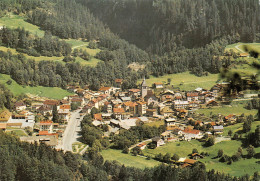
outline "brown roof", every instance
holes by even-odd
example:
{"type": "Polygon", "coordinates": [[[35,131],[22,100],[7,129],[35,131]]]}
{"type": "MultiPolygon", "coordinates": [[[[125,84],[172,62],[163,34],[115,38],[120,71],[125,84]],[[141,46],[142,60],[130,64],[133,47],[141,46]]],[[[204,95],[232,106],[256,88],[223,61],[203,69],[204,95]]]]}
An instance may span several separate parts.
{"type": "Polygon", "coordinates": [[[21,101],[20,101],[15,103],[15,107],[27,106],[21,101]]]}
{"type": "Polygon", "coordinates": [[[7,123],[0,123],[0,129],[6,129],[7,125],[7,123]]]}
{"type": "Polygon", "coordinates": [[[122,83],[123,81],[123,79],[115,79],[115,82],[118,83],[122,83]]]}
{"type": "Polygon", "coordinates": [[[94,114],[94,119],[101,121],[102,119],[102,114],[100,113],[96,114],[94,114]]]}
{"type": "Polygon", "coordinates": [[[106,91],[112,88],[110,87],[102,87],[98,90],[101,91],[106,91]]]}
{"type": "Polygon", "coordinates": [[[141,104],[142,105],[146,104],[146,102],[140,101],[138,101],[137,104],[141,104]]]}
{"type": "Polygon", "coordinates": [[[49,120],[47,121],[42,121],[41,120],[40,125],[49,125],[53,123],[53,122],[49,120]]]}
{"type": "Polygon", "coordinates": [[[247,53],[242,53],[241,52],[240,57],[246,57],[250,55],[247,53]]]}
{"type": "Polygon", "coordinates": [[[186,130],[185,128],[183,132],[186,133],[195,134],[199,134],[201,132],[198,130],[192,129],[194,130],[188,129],[186,127],[186,130]]]}
{"type": "Polygon", "coordinates": [[[189,92],[191,93],[187,93],[187,97],[194,97],[198,96],[198,93],[194,92],[189,92]]]}
{"type": "Polygon", "coordinates": [[[140,89],[131,89],[128,91],[132,92],[136,92],[134,93],[140,92],[140,89]]]}
{"type": "Polygon", "coordinates": [[[60,109],[69,109],[70,110],[71,109],[70,105],[62,105],[61,104],[60,109]]]}
{"type": "Polygon", "coordinates": [[[163,85],[163,83],[157,82],[153,84],[157,85],[163,85]]]}
{"type": "Polygon", "coordinates": [[[71,101],[74,102],[82,102],[82,99],[80,98],[72,98],[71,101]]]}
{"type": "Polygon", "coordinates": [[[124,105],[126,106],[133,107],[137,105],[135,102],[134,102],[128,101],[130,102],[125,102],[124,105]]]}
{"type": "Polygon", "coordinates": [[[51,106],[55,105],[59,105],[59,101],[55,100],[48,100],[44,101],[44,104],[47,105],[53,105],[51,106]]]}
{"type": "Polygon", "coordinates": [[[193,163],[197,162],[197,160],[189,159],[185,159],[184,162],[190,164],[195,164],[193,163]]]}
{"type": "Polygon", "coordinates": [[[124,113],[125,112],[123,108],[113,108],[113,112],[116,113],[124,113]]]}
{"type": "Polygon", "coordinates": [[[8,121],[12,114],[13,113],[9,112],[9,110],[5,110],[1,112],[0,115],[0,121],[4,122],[8,121]]]}

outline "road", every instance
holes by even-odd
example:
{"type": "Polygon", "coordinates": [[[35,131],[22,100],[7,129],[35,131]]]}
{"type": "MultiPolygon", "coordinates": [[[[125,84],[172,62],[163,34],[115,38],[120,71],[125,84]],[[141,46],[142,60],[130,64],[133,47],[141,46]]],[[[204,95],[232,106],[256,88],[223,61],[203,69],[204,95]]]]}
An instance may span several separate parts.
{"type": "Polygon", "coordinates": [[[82,116],[81,118],[79,112],[82,110],[77,110],[73,112],[72,111],[70,119],[64,133],[62,141],[62,149],[65,151],[72,151],[72,144],[78,140],[76,139],[80,137],[79,131],[81,130],[80,125],[81,122],[84,116],[82,116]],[[79,118],[80,117],[80,119],[76,119],[79,118]]]}

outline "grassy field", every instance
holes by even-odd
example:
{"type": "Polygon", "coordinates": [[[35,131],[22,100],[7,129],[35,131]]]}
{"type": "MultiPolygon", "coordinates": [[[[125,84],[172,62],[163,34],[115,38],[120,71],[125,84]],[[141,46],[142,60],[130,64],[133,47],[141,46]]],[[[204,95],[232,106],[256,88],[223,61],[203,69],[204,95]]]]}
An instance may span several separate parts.
{"type": "Polygon", "coordinates": [[[137,156],[133,156],[130,154],[123,154],[121,150],[117,150],[109,149],[107,150],[103,150],[102,152],[102,156],[103,156],[105,160],[115,160],[126,166],[135,167],[143,169],[147,167],[152,167],[156,166],[160,164],[161,163],[152,159],[150,160],[146,160],[148,159],[137,156]]]}
{"type": "Polygon", "coordinates": [[[40,36],[38,37],[43,37],[44,35],[44,31],[40,30],[41,29],[37,26],[31,24],[25,21],[25,18],[17,15],[14,15],[10,13],[4,17],[0,18],[0,26],[5,26],[9,28],[19,28],[17,27],[23,28],[27,31],[28,31],[34,34],[40,36]]]}
{"type": "Polygon", "coordinates": [[[225,50],[226,51],[228,51],[232,49],[234,52],[239,53],[254,51],[260,53],[260,43],[243,43],[239,42],[239,43],[228,45],[225,50]]]}
{"type": "Polygon", "coordinates": [[[144,124],[150,126],[154,126],[158,127],[162,125],[164,125],[164,120],[156,120],[158,121],[154,121],[144,124]]]}
{"type": "Polygon", "coordinates": [[[22,86],[18,84],[13,80],[11,79],[9,75],[1,74],[0,75],[0,83],[5,84],[7,88],[9,88],[15,96],[22,94],[27,94],[27,93],[40,96],[54,99],[61,99],[69,95],[73,95],[67,91],[60,88],[54,87],[44,87],[40,86],[34,87],[26,86],[22,86]],[[11,85],[7,85],[6,83],[8,80],[12,80],[12,84],[11,85]]]}
{"type": "Polygon", "coordinates": [[[18,136],[29,136],[23,131],[25,130],[19,129],[13,129],[11,130],[6,130],[7,133],[14,134],[18,136]]]}
{"type": "Polygon", "coordinates": [[[226,115],[226,116],[230,114],[241,115],[243,112],[246,115],[251,115],[249,114],[255,115],[257,112],[258,111],[254,109],[250,110],[244,108],[244,107],[246,104],[246,102],[244,101],[240,101],[236,102],[232,102],[231,105],[225,105],[220,107],[216,107],[204,109],[200,109],[196,111],[197,113],[204,114],[207,116],[208,116],[212,113],[213,114],[219,114],[226,115]]]}
{"type": "MultiPolygon", "coordinates": [[[[253,158],[251,159],[242,159],[237,162],[236,162],[231,165],[227,165],[227,163],[222,163],[218,161],[218,159],[213,158],[216,157],[219,149],[223,149],[224,153],[230,156],[232,156],[237,150],[241,145],[241,142],[232,140],[233,141],[224,141],[216,144],[210,147],[203,147],[201,142],[200,142],[196,140],[193,140],[189,142],[183,141],[184,142],[179,142],[169,143],[161,147],[154,149],[146,149],[143,151],[145,155],[149,155],[153,156],[156,154],[160,153],[164,154],[169,153],[172,155],[175,153],[179,155],[181,157],[187,157],[187,155],[191,153],[193,148],[197,148],[199,152],[208,152],[209,156],[199,160],[207,165],[206,166],[207,170],[214,169],[218,171],[230,174],[234,176],[239,176],[247,174],[252,175],[253,175],[254,172],[259,171],[260,167],[258,163],[256,163],[257,160],[253,158]]],[[[260,148],[256,148],[256,152],[260,152],[260,148]]],[[[246,154],[246,149],[244,149],[242,154],[246,154]]]]}
{"type": "MultiPolygon", "coordinates": [[[[223,135],[226,136],[228,135],[228,131],[231,130],[232,130],[233,134],[233,135],[237,132],[242,130],[243,128],[243,123],[237,123],[239,124],[232,125],[225,127],[224,126],[224,131],[223,135]]],[[[256,122],[252,122],[251,127],[251,128],[250,132],[254,132],[257,126],[260,125],[260,122],[258,121],[254,121],[256,122]]]]}
{"type": "MultiPolygon", "coordinates": [[[[146,79],[146,83],[150,86],[152,86],[152,84],[156,82],[167,83],[167,79],[170,78],[171,78],[171,86],[172,84],[174,88],[178,87],[182,90],[193,90],[199,87],[207,89],[209,89],[214,85],[215,85],[218,79],[218,74],[209,74],[208,76],[198,77],[188,72],[183,72],[185,73],[171,74],[158,77],[150,76],[150,78],[148,79],[146,79]]],[[[139,85],[142,81],[141,78],[138,82],[139,85]]]]}

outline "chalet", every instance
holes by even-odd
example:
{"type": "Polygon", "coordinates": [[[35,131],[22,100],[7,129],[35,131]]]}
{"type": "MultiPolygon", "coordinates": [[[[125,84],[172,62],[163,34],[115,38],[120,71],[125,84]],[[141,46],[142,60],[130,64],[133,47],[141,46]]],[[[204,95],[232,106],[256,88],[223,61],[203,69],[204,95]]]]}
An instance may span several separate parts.
{"type": "Polygon", "coordinates": [[[144,97],[144,101],[147,102],[148,105],[152,103],[153,102],[157,102],[158,100],[156,96],[154,94],[152,90],[148,90],[147,93],[148,94],[144,97]]]}
{"type": "Polygon", "coordinates": [[[46,105],[50,106],[52,109],[54,105],[55,106],[56,104],[56,106],[60,105],[60,101],[56,100],[46,100],[46,102],[45,100],[43,104],[46,105]]]}
{"type": "Polygon", "coordinates": [[[104,120],[102,118],[102,114],[101,113],[98,113],[93,115],[94,116],[94,120],[100,121],[104,120]]]}
{"type": "Polygon", "coordinates": [[[152,143],[156,145],[156,147],[157,147],[161,146],[165,144],[163,140],[159,137],[156,137],[152,138],[152,143]]]}
{"type": "Polygon", "coordinates": [[[240,57],[249,57],[249,54],[247,53],[240,53],[240,57]]]}
{"type": "Polygon", "coordinates": [[[157,82],[158,83],[154,83],[153,86],[153,87],[157,89],[162,88],[163,88],[163,83],[157,82]]]}
{"type": "Polygon", "coordinates": [[[104,105],[104,110],[108,113],[112,113],[112,111],[113,107],[111,103],[107,102],[105,102],[104,105]]]}
{"type": "Polygon", "coordinates": [[[104,94],[108,95],[112,95],[110,94],[113,93],[113,88],[111,87],[102,87],[98,90],[104,94]]]}
{"type": "Polygon", "coordinates": [[[123,79],[115,79],[115,82],[116,86],[120,88],[123,82],[123,79]]]}
{"type": "Polygon", "coordinates": [[[38,113],[40,113],[45,116],[45,115],[49,114],[50,116],[52,114],[52,110],[53,108],[49,105],[42,105],[38,110],[37,109],[38,113]]]}
{"type": "Polygon", "coordinates": [[[224,117],[224,122],[235,123],[237,120],[237,116],[233,114],[231,114],[229,115],[224,117]]]}
{"type": "Polygon", "coordinates": [[[191,101],[190,103],[189,101],[189,109],[191,110],[200,108],[200,107],[199,103],[195,101],[191,101]]]}
{"type": "Polygon", "coordinates": [[[187,96],[187,101],[190,102],[198,101],[199,100],[199,96],[198,92],[188,92],[186,98],[187,96]]]}
{"type": "Polygon", "coordinates": [[[219,106],[218,102],[214,101],[216,100],[212,100],[210,101],[205,105],[208,107],[210,107],[219,106]]]}
{"type": "Polygon", "coordinates": [[[138,116],[142,116],[146,114],[146,108],[147,110],[146,102],[140,101],[139,101],[137,103],[137,112],[138,116]]]}
{"type": "Polygon", "coordinates": [[[190,106],[189,105],[188,101],[174,101],[174,108],[177,109],[186,109],[190,106]]]}
{"type": "Polygon", "coordinates": [[[63,107],[62,108],[58,110],[59,119],[64,122],[67,122],[69,120],[70,114],[70,105],[66,105],[67,107],[67,109],[63,107]]]}
{"type": "Polygon", "coordinates": [[[130,89],[129,92],[129,96],[133,95],[137,97],[138,96],[140,95],[141,91],[140,89],[130,89]]]}
{"type": "Polygon", "coordinates": [[[170,107],[166,106],[160,111],[160,114],[164,116],[165,118],[168,117],[172,116],[174,113],[174,112],[170,107]]]}
{"type": "Polygon", "coordinates": [[[222,125],[220,126],[213,126],[213,131],[215,134],[219,134],[223,133],[224,129],[222,125]]]}
{"type": "Polygon", "coordinates": [[[0,130],[1,130],[5,131],[7,127],[7,123],[0,123],[0,130]]]}
{"type": "Polygon", "coordinates": [[[215,100],[215,97],[213,95],[209,94],[208,93],[205,97],[205,103],[208,104],[210,102],[215,100]]]}
{"type": "Polygon", "coordinates": [[[125,112],[124,108],[113,108],[113,113],[115,117],[115,118],[119,119],[123,119],[127,118],[127,114],[125,114],[125,112]]]}
{"type": "Polygon", "coordinates": [[[222,86],[219,84],[215,84],[217,85],[214,85],[211,89],[212,94],[215,98],[218,97],[219,97],[219,95],[222,89],[222,86]]]}
{"type": "Polygon", "coordinates": [[[181,168],[192,167],[197,161],[197,160],[182,158],[180,158],[178,162],[181,163],[181,168]]]}
{"type": "Polygon", "coordinates": [[[48,131],[49,133],[53,133],[53,126],[55,124],[51,121],[41,121],[39,125],[40,127],[40,131],[48,131]]]}
{"type": "Polygon", "coordinates": [[[32,110],[37,111],[42,105],[43,107],[43,103],[32,103],[32,104],[31,108],[32,106],[32,110]]]}
{"type": "Polygon", "coordinates": [[[200,153],[195,153],[191,154],[190,158],[194,160],[197,160],[201,158],[204,158],[204,156],[199,154],[200,153]]]}
{"type": "Polygon", "coordinates": [[[145,143],[141,143],[136,146],[142,150],[145,149],[147,145],[145,143]]]}
{"type": "Polygon", "coordinates": [[[176,119],[174,118],[168,118],[170,119],[165,119],[165,122],[164,120],[166,127],[170,127],[175,126],[175,123],[176,119]]]}
{"type": "Polygon", "coordinates": [[[9,121],[11,119],[12,113],[7,110],[5,110],[1,112],[0,115],[0,123],[5,123],[9,121]]]}
{"type": "Polygon", "coordinates": [[[165,101],[173,101],[174,99],[174,92],[169,90],[166,91],[160,94],[160,101],[164,102],[165,101]]]}
{"type": "Polygon", "coordinates": [[[21,111],[26,109],[26,104],[25,106],[24,102],[20,101],[15,103],[15,107],[16,111],[21,111]]]}
{"type": "Polygon", "coordinates": [[[169,138],[173,138],[173,134],[172,131],[166,131],[161,134],[161,138],[165,141],[169,139],[169,138]]]}
{"type": "Polygon", "coordinates": [[[137,111],[138,107],[137,109],[137,103],[129,101],[130,102],[127,102],[123,103],[123,107],[127,113],[128,112],[129,112],[131,116],[136,116],[137,115],[137,111]]]}
{"type": "Polygon", "coordinates": [[[202,138],[203,134],[202,135],[201,131],[193,129],[187,129],[187,128],[183,130],[183,139],[189,141],[192,139],[198,139],[202,138]]]}

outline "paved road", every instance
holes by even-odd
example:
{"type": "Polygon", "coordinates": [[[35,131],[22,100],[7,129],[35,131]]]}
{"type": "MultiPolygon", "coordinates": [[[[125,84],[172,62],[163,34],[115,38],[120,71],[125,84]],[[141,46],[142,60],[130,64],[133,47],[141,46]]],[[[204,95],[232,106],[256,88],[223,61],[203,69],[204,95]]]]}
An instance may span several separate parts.
{"type": "Polygon", "coordinates": [[[82,116],[81,118],[79,112],[82,110],[76,110],[76,111],[71,113],[71,117],[69,121],[65,131],[64,134],[62,142],[62,149],[65,151],[72,151],[72,144],[78,140],[76,139],[80,137],[79,130],[80,132],[80,124],[84,116],[82,116]],[[80,119],[76,119],[79,118],[80,117],[80,119]]]}

